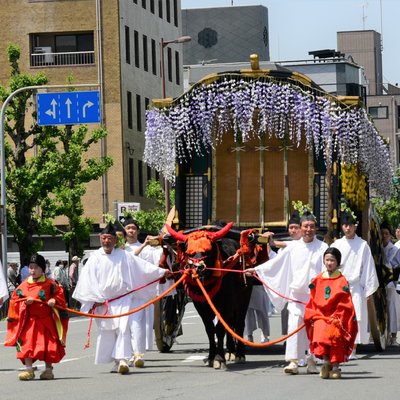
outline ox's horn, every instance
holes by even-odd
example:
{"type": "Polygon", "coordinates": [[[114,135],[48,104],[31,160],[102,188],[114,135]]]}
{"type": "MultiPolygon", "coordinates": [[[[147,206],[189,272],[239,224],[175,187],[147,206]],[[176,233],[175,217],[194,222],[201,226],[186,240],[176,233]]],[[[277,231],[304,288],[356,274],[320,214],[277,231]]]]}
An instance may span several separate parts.
{"type": "Polygon", "coordinates": [[[226,235],[232,227],[233,226],[233,222],[230,222],[217,232],[211,232],[209,235],[210,238],[214,241],[220,239],[226,235]]]}
{"type": "Polygon", "coordinates": [[[185,235],[182,233],[176,231],[170,226],[166,224],[165,226],[168,232],[172,237],[178,241],[185,242],[187,238],[187,235],[185,235]]]}

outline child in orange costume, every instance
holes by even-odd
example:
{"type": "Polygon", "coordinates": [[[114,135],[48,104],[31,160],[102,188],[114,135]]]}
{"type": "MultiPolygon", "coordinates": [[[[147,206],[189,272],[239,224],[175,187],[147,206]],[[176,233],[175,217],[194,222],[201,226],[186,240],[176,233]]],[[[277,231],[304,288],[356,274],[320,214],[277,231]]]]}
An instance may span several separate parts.
{"type": "Polygon", "coordinates": [[[31,380],[35,377],[32,365],[36,360],[45,361],[46,368],[39,378],[43,380],[49,380],[54,379],[52,364],[60,361],[65,356],[65,341],[68,324],[68,315],[66,311],[58,310],[53,306],[58,305],[65,308],[66,305],[62,287],[53,280],[45,277],[46,264],[43,256],[37,254],[31,257],[29,267],[29,277],[16,288],[11,298],[8,316],[8,328],[5,342],[5,346],[16,346],[17,356],[26,366],[26,371],[21,372],[18,376],[20,380],[31,380]]]}
{"type": "Polygon", "coordinates": [[[316,357],[325,360],[320,372],[320,377],[324,379],[329,378],[337,379],[342,377],[339,364],[348,360],[353,348],[358,329],[354,308],[347,280],[338,269],[341,261],[341,254],[338,249],[331,247],[324,252],[324,264],[327,270],[313,278],[310,286],[310,299],[306,307],[304,318],[306,324],[308,337],[310,341],[310,350],[316,357]]]}

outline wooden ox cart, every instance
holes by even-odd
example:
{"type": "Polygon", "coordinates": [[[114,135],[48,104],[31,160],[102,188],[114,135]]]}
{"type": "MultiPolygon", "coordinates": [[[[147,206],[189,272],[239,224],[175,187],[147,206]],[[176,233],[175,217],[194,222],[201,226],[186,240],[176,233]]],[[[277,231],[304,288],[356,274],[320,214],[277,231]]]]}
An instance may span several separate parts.
{"type": "MultiPolygon", "coordinates": [[[[174,99],[154,100],[151,109],[147,111],[146,142],[144,160],[174,183],[176,188],[176,207],[175,222],[184,229],[204,225],[216,220],[233,221],[239,230],[249,227],[285,232],[293,200],[311,204],[319,223],[320,232],[328,243],[339,235],[340,204],[344,199],[358,215],[361,222],[358,233],[372,245],[379,276],[382,262],[378,225],[372,217],[369,200],[370,193],[384,198],[390,195],[392,188],[392,174],[388,147],[371,122],[359,97],[335,97],[324,91],[303,74],[283,69],[259,69],[258,56],[252,55],[250,69],[212,74],[200,80],[181,96],[174,99]]],[[[377,349],[385,348],[385,326],[384,283],[381,278],[381,288],[370,302],[371,330],[377,349]]]]}

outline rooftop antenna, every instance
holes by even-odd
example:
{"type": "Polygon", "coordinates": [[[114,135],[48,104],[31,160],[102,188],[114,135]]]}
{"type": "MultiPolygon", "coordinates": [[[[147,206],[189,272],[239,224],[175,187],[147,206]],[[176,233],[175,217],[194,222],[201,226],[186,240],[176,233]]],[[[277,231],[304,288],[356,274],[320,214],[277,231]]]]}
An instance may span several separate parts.
{"type": "Polygon", "coordinates": [[[368,1],[366,1],[364,6],[364,3],[362,6],[363,14],[362,18],[363,22],[363,30],[365,30],[366,24],[367,16],[365,12],[367,7],[368,7],[368,1]]]}
{"type": "Polygon", "coordinates": [[[380,0],[380,22],[381,28],[380,26],[381,34],[381,52],[383,52],[383,19],[382,14],[383,16],[382,7],[382,0],[380,0]]]}

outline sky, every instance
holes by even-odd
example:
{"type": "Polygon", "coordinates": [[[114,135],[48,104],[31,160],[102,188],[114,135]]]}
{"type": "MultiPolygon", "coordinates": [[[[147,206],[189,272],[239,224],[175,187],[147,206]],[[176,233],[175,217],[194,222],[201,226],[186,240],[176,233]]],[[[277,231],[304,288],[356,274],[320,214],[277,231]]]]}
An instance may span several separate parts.
{"type": "Polygon", "coordinates": [[[337,38],[336,33],[340,31],[363,30],[374,30],[382,34],[383,44],[383,83],[400,84],[400,48],[399,44],[400,34],[400,0],[244,0],[181,0],[181,9],[192,8],[203,8],[229,6],[263,5],[268,8],[269,16],[270,61],[313,59],[308,55],[309,51],[325,49],[337,49],[337,38]]]}

